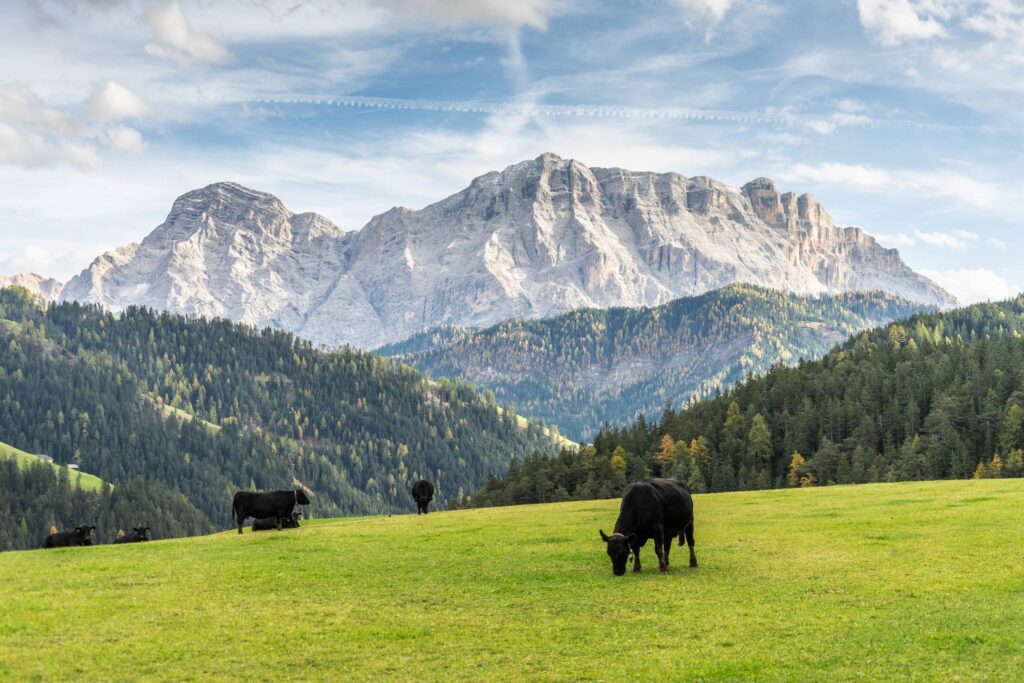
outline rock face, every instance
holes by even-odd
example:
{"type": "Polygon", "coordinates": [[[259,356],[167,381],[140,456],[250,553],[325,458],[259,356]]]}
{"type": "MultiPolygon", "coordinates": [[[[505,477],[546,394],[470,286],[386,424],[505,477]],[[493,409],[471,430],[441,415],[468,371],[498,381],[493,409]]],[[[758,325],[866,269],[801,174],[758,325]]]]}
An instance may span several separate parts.
{"type": "Polygon", "coordinates": [[[21,286],[28,290],[45,302],[57,301],[64,285],[55,279],[44,277],[34,273],[25,273],[8,276],[0,276],[0,288],[11,286],[21,286]]]}
{"type": "Polygon", "coordinates": [[[95,302],[117,309],[134,303],[183,313],[217,316],[290,330],[317,343],[374,348],[442,324],[482,327],[513,318],[545,317],[581,307],[650,306],[739,282],[803,293],[880,290],[928,304],[951,306],[956,301],[940,287],[906,267],[896,250],[883,248],[858,228],[837,228],[823,208],[809,195],[779,194],[771,180],[760,178],[737,190],[710,178],[595,168],[548,154],[475,179],[467,189],[419,211],[397,207],[372,219],[360,232],[345,232],[317,214],[291,214],[276,198],[229,183],[216,184],[178,198],[165,222],[142,242],[102,256],[66,286],[61,298],[95,302]]]}

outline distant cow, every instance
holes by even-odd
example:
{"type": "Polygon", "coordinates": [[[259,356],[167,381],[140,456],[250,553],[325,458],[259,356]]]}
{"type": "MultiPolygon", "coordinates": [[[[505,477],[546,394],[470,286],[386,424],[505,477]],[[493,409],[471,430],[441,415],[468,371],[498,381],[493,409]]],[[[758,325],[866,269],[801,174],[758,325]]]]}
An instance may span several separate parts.
{"type": "Polygon", "coordinates": [[[135,527],[131,533],[120,536],[113,541],[116,544],[146,542],[150,540],[148,527],[135,527]]]}
{"type": "Polygon", "coordinates": [[[45,537],[42,546],[44,548],[49,548],[92,545],[92,540],[91,533],[97,528],[93,525],[82,525],[68,531],[61,531],[52,533],[45,537]]]}
{"type": "Polygon", "coordinates": [[[234,495],[232,509],[233,518],[237,523],[238,533],[241,534],[244,521],[249,517],[260,518],[274,518],[276,528],[281,531],[285,520],[291,517],[295,505],[307,505],[311,502],[303,490],[257,492],[239,491],[234,495]]]}
{"type": "Polygon", "coordinates": [[[621,501],[620,513],[611,536],[599,530],[612,562],[613,575],[620,576],[625,573],[627,560],[631,551],[634,557],[634,572],[641,572],[639,551],[649,538],[654,540],[660,572],[667,572],[669,565],[669,555],[672,539],[677,536],[681,547],[685,536],[690,552],[690,567],[698,567],[694,549],[694,533],[693,503],[690,491],[680,480],[649,478],[628,486],[621,501]]]}
{"type": "MultiPolygon", "coordinates": [[[[273,517],[255,519],[252,525],[252,530],[255,531],[269,530],[277,528],[277,520],[273,517]]],[[[286,529],[291,528],[300,528],[299,520],[302,515],[302,511],[295,511],[287,518],[282,522],[282,527],[286,529]]]]}
{"type": "Polygon", "coordinates": [[[411,493],[413,498],[417,505],[418,510],[417,514],[428,514],[428,504],[432,501],[435,490],[433,485],[429,480],[421,479],[412,485],[411,493]]]}

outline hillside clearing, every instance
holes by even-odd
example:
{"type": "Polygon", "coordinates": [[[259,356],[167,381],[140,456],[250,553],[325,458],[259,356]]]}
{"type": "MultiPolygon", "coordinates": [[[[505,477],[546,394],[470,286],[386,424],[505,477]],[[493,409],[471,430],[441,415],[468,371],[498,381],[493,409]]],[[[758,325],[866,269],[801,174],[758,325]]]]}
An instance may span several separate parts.
{"type": "MultiPolygon", "coordinates": [[[[81,489],[92,491],[101,491],[104,481],[95,475],[83,472],[78,472],[69,469],[68,472],[70,481],[74,487],[76,482],[81,489]]],[[[0,441],[0,458],[7,457],[12,457],[16,459],[20,467],[26,467],[31,464],[41,462],[39,458],[31,454],[4,443],[0,441]]],[[[66,468],[58,464],[50,463],[56,472],[66,468]]]]}
{"type": "Polygon", "coordinates": [[[13,680],[59,677],[81,679],[237,679],[240,672],[258,672],[259,679],[407,679],[418,670],[433,679],[683,679],[726,680],[1008,679],[1024,668],[1024,576],[1020,571],[1024,529],[1018,518],[1024,503],[1024,479],[872,485],[696,496],[698,570],[685,567],[685,552],[675,548],[670,575],[658,576],[651,546],[643,548],[644,573],[613,578],[596,530],[614,526],[618,500],[311,522],[294,532],[232,533],[130,546],[7,553],[0,557],[0,676],[13,680]]]}

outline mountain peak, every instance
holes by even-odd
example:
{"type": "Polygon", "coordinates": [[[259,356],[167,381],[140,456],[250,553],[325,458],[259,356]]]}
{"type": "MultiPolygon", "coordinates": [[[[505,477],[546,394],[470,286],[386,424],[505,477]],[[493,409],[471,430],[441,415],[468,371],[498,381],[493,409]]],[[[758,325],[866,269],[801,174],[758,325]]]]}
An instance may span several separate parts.
{"type": "Polygon", "coordinates": [[[466,189],[419,210],[396,208],[374,217],[362,230],[347,234],[315,214],[292,214],[276,197],[233,183],[216,183],[179,197],[165,222],[137,247],[105,257],[69,283],[62,297],[96,302],[116,308],[134,303],[191,314],[214,315],[288,330],[317,343],[375,348],[442,324],[481,328],[513,318],[545,317],[584,307],[653,306],[741,281],[803,294],[877,289],[926,304],[951,305],[956,301],[938,286],[906,267],[896,251],[883,249],[863,232],[838,228],[811,195],[780,194],[772,180],[760,177],[737,189],[708,177],[588,167],[579,161],[546,153],[476,178],[466,189]]]}
{"type": "Polygon", "coordinates": [[[62,283],[52,278],[45,277],[35,273],[22,273],[8,276],[0,275],[0,288],[15,286],[23,287],[44,302],[56,301],[63,287],[62,283]]]}

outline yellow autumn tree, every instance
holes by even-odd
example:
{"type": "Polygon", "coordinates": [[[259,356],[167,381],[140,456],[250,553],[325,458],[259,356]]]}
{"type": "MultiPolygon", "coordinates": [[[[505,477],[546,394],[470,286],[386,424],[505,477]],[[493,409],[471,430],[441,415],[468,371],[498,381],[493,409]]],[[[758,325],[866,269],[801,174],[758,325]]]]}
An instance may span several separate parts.
{"type": "Polygon", "coordinates": [[[610,459],[610,465],[613,471],[620,473],[626,472],[625,471],[627,463],[626,460],[626,451],[619,445],[613,452],[610,459]]]}
{"type": "Polygon", "coordinates": [[[659,447],[653,457],[653,461],[658,465],[662,473],[667,472],[667,467],[673,460],[675,456],[675,443],[670,435],[666,434],[661,438],[659,447]]]}
{"type": "Polygon", "coordinates": [[[794,451],[791,460],[788,470],[788,483],[790,487],[797,487],[802,485],[801,480],[800,470],[805,463],[804,457],[798,452],[794,451]]]}

